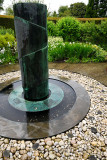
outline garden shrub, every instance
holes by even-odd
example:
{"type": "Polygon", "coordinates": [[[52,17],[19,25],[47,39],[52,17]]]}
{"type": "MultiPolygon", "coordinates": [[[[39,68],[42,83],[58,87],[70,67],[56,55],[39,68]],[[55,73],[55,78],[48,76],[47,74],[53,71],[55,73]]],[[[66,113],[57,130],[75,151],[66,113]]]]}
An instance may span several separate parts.
{"type": "Polygon", "coordinates": [[[99,25],[99,32],[98,30],[99,34],[100,40],[99,44],[101,44],[101,46],[107,50],[107,20],[105,21],[101,21],[101,25],[99,25]]]}
{"type": "Polygon", "coordinates": [[[48,60],[51,61],[63,60],[65,58],[65,54],[63,50],[64,48],[63,49],[64,42],[63,44],[63,39],[59,37],[49,37],[48,40],[48,60]]]}
{"type": "Polygon", "coordinates": [[[64,17],[59,20],[56,25],[49,21],[50,24],[48,24],[50,32],[48,31],[49,34],[48,35],[54,36],[58,35],[56,33],[58,33],[59,36],[62,36],[64,40],[64,41],[73,42],[79,41],[82,42],[91,42],[92,44],[96,44],[101,46],[102,47],[107,50],[107,20],[103,21],[102,19],[101,24],[96,24],[95,21],[89,22],[88,21],[85,23],[80,22],[76,19],[71,17],[64,17]],[[57,27],[57,31],[56,30],[57,27]]]}
{"type": "Polygon", "coordinates": [[[47,21],[47,26],[48,32],[48,36],[57,36],[57,31],[58,33],[55,23],[51,21],[47,21]]]}
{"type": "Polygon", "coordinates": [[[92,34],[93,32],[96,33],[95,27],[95,23],[93,22],[87,22],[85,23],[81,23],[80,31],[81,29],[80,34],[81,32],[80,41],[83,42],[89,42],[93,43],[93,39],[94,41],[92,34]]]}
{"type": "MultiPolygon", "coordinates": [[[[18,59],[18,55],[16,47],[16,40],[14,36],[13,35],[6,32],[6,34],[4,34],[4,31],[3,33],[4,35],[0,34],[0,64],[11,63],[15,63],[18,59]]],[[[1,30],[0,32],[1,34],[1,30]]]]}
{"type": "Polygon", "coordinates": [[[10,34],[14,36],[14,30],[10,28],[9,29],[3,28],[5,27],[0,26],[0,35],[5,35],[6,33],[10,34]]]}
{"type": "Polygon", "coordinates": [[[11,48],[15,40],[15,37],[12,35],[7,33],[4,35],[0,35],[0,46],[1,50],[3,47],[7,47],[8,45],[9,44],[11,48]]]}
{"type": "Polygon", "coordinates": [[[13,63],[13,64],[17,62],[18,60],[18,55],[17,51],[14,46],[10,47],[11,46],[7,46],[7,47],[2,49],[1,51],[0,49],[0,64],[2,64],[13,63]]]}
{"type": "Polygon", "coordinates": [[[63,39],[58,38],[54,38],[50,37],[48,43],[48,57],[49,61],[64,61],[73,63],[84,62],[101,62],[105,60],[105,56],[107,56],[107,52],[105,51],[100,47],[96,45],[94,45],[87,43],[81,43],[75,42],[77,43],[65,42],[65,43],[61,40],[63,39]]]}
{"type": "Polygon", "coordinates": [[[80,43],[71,43],[69,47],[70,47],[70,52],[68,54],[70,55],[67,57],[71,58],[69,57],[75,57],[79,59],[80,60],[82,60],[82,58],[94,57],[95,56],[95,52],[93,48],[88,44],[80,43]]]}
{"type": "Polygon", "coordinates": [[[70,63],[76,62],[74,63],[81,62],[85,63],[88,62],[102,62],[106,59],[105,58],[103,54],[102,55],[100,54],[104,52],[106,56],[107,54],[107,52],[103,51],[103,49],[99,47],[98,48],[92,45],[93,44],[79,43],[72,43],[70,47],[70,51],[68,55],[68,60],[65,62],[72,62],[70,63]]]}
{"type": "Polygon", "coordinates": [[[95,22],[91,22],[81,23],[81,27],[80,28],[81,32],[79,33],[81,33],[80,40],[82,42],[91,42],[91,43],[99,45],[103,47],[103,46],[107,46],[107,21],[102,21],[101,24],[95,24],[95,22]]]}
{"type": "Polygon", "coordinates": [[[66,41],[72,41],[70,42],[78,41],[80,36],[80,22],[74,18],[72,17],[67,17],[60,19],[57,23],[58,30],[59,32],[59,36],[62,36],[65,42],[66,41]]]}

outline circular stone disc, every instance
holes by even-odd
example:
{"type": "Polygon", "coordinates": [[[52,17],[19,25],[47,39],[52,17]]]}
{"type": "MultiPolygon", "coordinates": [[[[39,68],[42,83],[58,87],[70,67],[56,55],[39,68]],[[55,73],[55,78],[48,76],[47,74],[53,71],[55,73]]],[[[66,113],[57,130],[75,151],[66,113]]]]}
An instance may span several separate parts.
{"type": "Polygon", "coordinates": [[[0,92],[0,135],[6,137],[14,139],[26,139],[28,140],[33,139],[42,138],[55,135],[65,131],[73,127],[83,119],[87,113],[89,109],[90,105],[90,99],[85,89],[77,83],[73,81],[70,80],[65,82],[57,79],[54,79],[50,78],[49,81],[49,86],[50,94],[48,98],[44,100],[40,101],[28,101],[23,98],[23,90],[21,86],[21,81],[17,81],[6,87],[2,90],[0,92]]]}
{"type": "Polygon", "coordinates": [[[47,110],[51,109],[56,106],[62,101],[64,97],[64,93],[62,89],[57,85],[56,85],[53,83],[49,83],[49,89],[51,92],[50,96],[47,99],[39,101],[29,101],[24,99],[23,96],[23,89],[19,81],[19,85],[21,86],[19,86],[12,91],[9,96],[8,99],[10,105],[19,110],[29,112],[35,112],[47,110]]]}

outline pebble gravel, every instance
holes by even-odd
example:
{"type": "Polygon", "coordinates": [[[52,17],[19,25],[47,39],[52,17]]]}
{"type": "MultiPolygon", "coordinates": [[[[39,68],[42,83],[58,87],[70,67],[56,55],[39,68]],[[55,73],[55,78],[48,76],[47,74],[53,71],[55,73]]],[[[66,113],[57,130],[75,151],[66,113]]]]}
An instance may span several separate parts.
{"type": "MultiPolygon", "coordinates": [[[[103,85],[97,81],[89,77],[76,73],[71,73],[67,71],[65,71],[52,69],[48,71],[50,75],[58,76],[64,78],[70,79],[75,81],[82,85],[87,91],[89,95],[91,100],[91,104],[90,109],[86,117],[77,125],[73,128],[65,132],[52,137],[48,137],[44,139],[33,140],[31,141],[17,140],[13,140],[6,138],[0,137],[0,160],[5,160],[3,159],[10,160],[107,160],[107,87],[103,85]]],[[[0,83],[4,82],[11,79],[12,78],[20,77],[20,71],[16,71],[18,72],[12,72],[1,75],[0,76],[0,83]]]]}

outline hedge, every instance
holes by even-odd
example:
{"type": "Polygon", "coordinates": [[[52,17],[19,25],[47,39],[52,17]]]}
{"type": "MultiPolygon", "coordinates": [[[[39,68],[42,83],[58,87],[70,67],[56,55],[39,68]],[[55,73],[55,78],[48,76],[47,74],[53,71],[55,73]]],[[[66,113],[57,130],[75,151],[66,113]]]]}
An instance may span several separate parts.
{"type": "Polygon", "coordinates": [[[0,26],[2,26],[6,28],[10,28],[14,30],[14,18],[15,17],[11,16],[0,15],[0,26]]]}
{"type": "MultiPolygon", "coordinates": [[[[2,26],[6,28],[10,28],[14,29],[14,16],[4,15],[0,15],[0,26],[2,26]]],[[[92,21],[101,22],[103,20],[107,20],[107,18],[76,18],[77,20],[86,22],[87,21],[92,21]]],[[[63,17],[48,17],[47,20],[49,21],[53,21],[55,23],[60,19],[63,17]]]]}
{"type": "MultiPolygon", "coordinates": [[[[107,18],[75,18],[78,20],[84,22],[88,21],[91,22],[89,21],[101,22],[103,20],[107,20],[107,18]]],[[[64,17],[48,17],[47,20],[52,21],[55,23],[60,19],[64,17]]]]}

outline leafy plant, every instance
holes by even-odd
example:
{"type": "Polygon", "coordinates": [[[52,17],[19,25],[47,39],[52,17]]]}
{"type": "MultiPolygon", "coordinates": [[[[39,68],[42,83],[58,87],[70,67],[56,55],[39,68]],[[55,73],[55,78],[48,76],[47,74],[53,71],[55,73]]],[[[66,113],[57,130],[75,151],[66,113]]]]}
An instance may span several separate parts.
{"type": "Polygon", "coordinates": [[[65,42],[66,41],[72,41],[70,42],[78,41],[80,36],[80,22],[74,18],[72,17],[67,17],[60,19],[57,23],[58,30],[59,32],[59,36],[62,36],[65,42]]]}
{"type": "Polygon", "coordinates": [[[55,23],[51,21],[47,21],[47,26],[48,32],[48,36],[57,36],[57,31],[58,33],[55,23]]]}
{"type": "Polygon", "coordinates": [[[49,36],[48,43],[48,57],[49,61],[53,61],[54,59],[54,61],[61,60],[59,61],[63,60],[64,56],[63,54],[65,54],[63,50],[64,49],[63,44],[64,46],[63,39],[59,37],[52,37],[54,38],[50,37],[49,36]]]}
{"type": "Polygon", "coordinates": [[[56,24],[52,22],[48,21],[48,36],[56,36],[58,35],[63,37],[64,41],[73,42],[89,42],[93,44],[99,45],[105,49],[107,50],[107,20],[103,21],[101,21],[101,24],[96,24],[95,21],[91,22],[81,23],[77,20],[74,18],[70,17],[67,17],[60,19],[56,24]]]}
{"type": "Polygon", "coordinates": [[[1,33],[3,34],[0,34],[0,64],[10,63],[14,63],[18,60],[17,56],[18,57],[16,46],[16,41],[15,37],[11,34],[8,33],[8,31],[11,32],[11,30],[7,30],[1,29],[0,32],[1,33]]]}
{"type": "Polygon", "coordinates": [[[82,18],[85,16],[86,8],[86,7],[85,3],[81,2],[76,2],[78,3],[71,4],[70,7],[70,11],[71,15],[75,17],[82,18]]]}
{"type": "Polygon", "coordinates": [[[105,51],[100,47],[96,45],[94,45],[87,43],[81,43],[75,42],[77,43],[66,42],[64,43],[61,38],[54,38],[50,37],[48,43],[48,57],[49,61],[64,61],[72,63],[85,62],[83,63],[90,62],[101,62],[105,60],[105,56],[107,56],[107,52],[105,51]]]}
{"type": "Polygon", "coordinates": [[[13,63],[13,64],[19,59],[17,58],[18,56],[17,50],[16,52],[15,50],[10,48],[10,47],[5,48],[7,49],[3,48],[0,52],[0,64],[13,63]]]}
{"type": "Polygon", "coordinates": [[[106,45],[107,47],[107,21],[102,21],[101,24],[95,24],[95,22],[91,22],[81,23],[80,28],[81,32],[80,30],[80,41],[83,42],[91,42],[91,43],[99,45],[105,48],[107,48],[106,45]]]}
{"type": "Polygon", "coordinates": [[[8,29],[3,28],[5,27],[0,26],[0,35],[5,35],[6,33],[10,34],[14,36],[14,30],[10,28],[8,29]]]}
{"type": "Polygon", "coordinates": [[[14,36],[7,33],[4,35],[0,35],[0,46],[1,50],[3,47],[7,47],[9,43],[10,46],[11,48],[15,40],[15,37],[14,36]]]}

